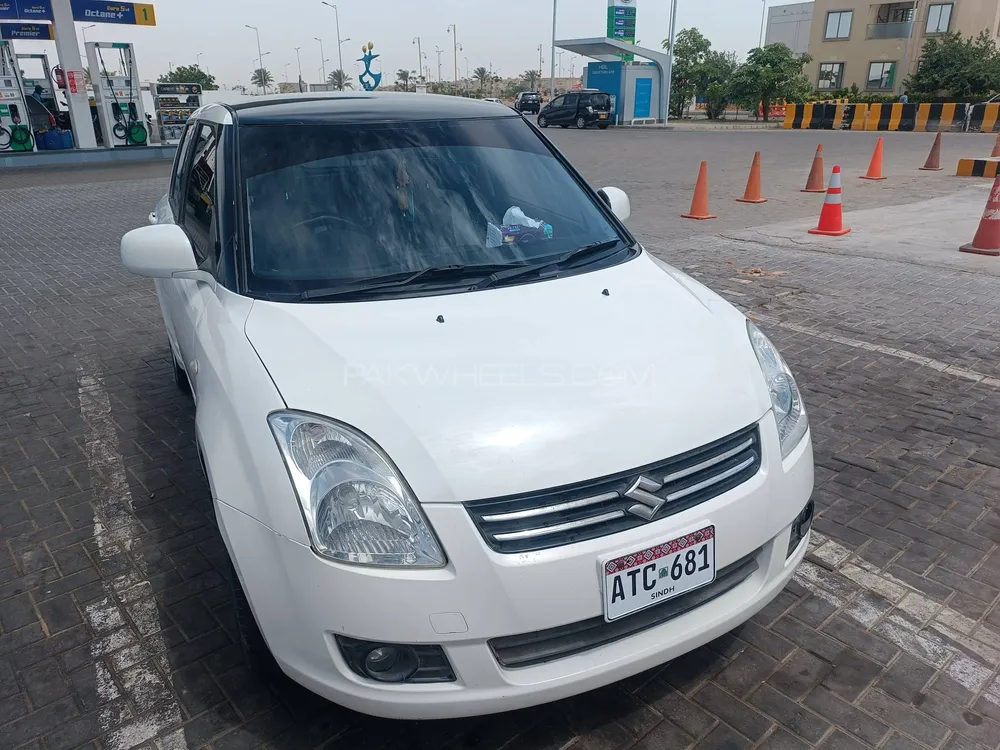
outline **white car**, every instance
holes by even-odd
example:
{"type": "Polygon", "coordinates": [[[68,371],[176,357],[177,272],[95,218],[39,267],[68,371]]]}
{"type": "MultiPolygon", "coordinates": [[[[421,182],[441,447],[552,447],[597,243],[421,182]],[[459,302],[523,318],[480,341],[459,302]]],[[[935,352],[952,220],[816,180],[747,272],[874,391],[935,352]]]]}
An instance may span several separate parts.
{"type": "Polygon", "coordinates": [[[694,649],[743,623],[780,592],[805,554],[812,516],[813,458],[806,413],[794,378],[766,336],[717,294],[644,251],[623,224],[631,212],[626,195],[611,187],[596,192],[534,127],[515,112],[460,98],[355,93],[202,107],[191,117],[178,150],[169,189],[146,227],[127,233],[120,246],[124,267],[155,280],[177,378],[195,397],[197,442],[232,565],[243,644],[255,665],[275,664],[297,682],[349,709],[392,718],[443,718],[500,712],[560,699],[628,677],[694,649]]]}
{"type": "Polygon", "coordinates": [[[484,102],[494,103],[498,104],[502,104],[503,103],[500,99],[496,98],[488,97],[483,99],[484,102]]]}

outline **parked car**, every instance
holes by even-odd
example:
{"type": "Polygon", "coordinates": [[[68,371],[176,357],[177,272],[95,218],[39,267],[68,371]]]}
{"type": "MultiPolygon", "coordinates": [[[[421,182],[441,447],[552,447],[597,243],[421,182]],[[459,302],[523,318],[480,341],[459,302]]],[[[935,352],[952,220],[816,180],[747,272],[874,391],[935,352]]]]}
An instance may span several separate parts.
{"type": "Polygon", "coordinates": [[[534,91],[527,91],[518,93],[513,108],[522,113],[527,113],[538,114],[541,107],[541,99],[539,93],[534,91]]]}
{"type": "Polygon", "coordinates": [[[488,97],[483,99],[483,101],[491,103],[502,104],[502,101],[498,98],[488,97]]]}
{"type": "Polygon", "coordinates": [[[541,108],[537,120],[538,127],[544,128],[550,125],[557,125],[566,128],[572,125],[581,130],[596,124],[600,130],[607,129],[611,122],[611,96],[605,92],[584,90],[586,91],[570,92],[557,97],[541,108]]]}
{"type": "Polygon", "coordinates": [[[518,709],[594,689],[674,659],[740,625],[780,593],[805,555],[812,516],[813,457],[807,416],[794,378],[766,335],[718,295],[644,250],[627,228],[630,200],[613,186],[595,191],[555,147],[514,111],[462,98],[355,93],[206,105],[192,114],[178,148],[168,190],[145,226],[123,236],[120,257],[128,271],[154,279],[177,383],[194,394],[196,445],[233,570],[232,584],[241,641],[251,663],[264,672],[275,666],[305,687],[356,711],[402,719],[457,717],[518,709]]]}

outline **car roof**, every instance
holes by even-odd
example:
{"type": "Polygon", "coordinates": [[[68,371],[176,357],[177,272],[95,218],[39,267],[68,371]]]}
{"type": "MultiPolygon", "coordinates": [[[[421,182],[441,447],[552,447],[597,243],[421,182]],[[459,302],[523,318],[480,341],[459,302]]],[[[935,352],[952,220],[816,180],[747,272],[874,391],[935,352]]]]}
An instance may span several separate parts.
{"type": "Polygon", "coordinates": [[[508,117],[519,117],[516,112],[497,108],[488,102],[455,96],[393,92],[337,92],[312,95],[300,94],[259,97],[228,106],[240,124],[281,124],[305,122],[399,122],[508,117]]]}

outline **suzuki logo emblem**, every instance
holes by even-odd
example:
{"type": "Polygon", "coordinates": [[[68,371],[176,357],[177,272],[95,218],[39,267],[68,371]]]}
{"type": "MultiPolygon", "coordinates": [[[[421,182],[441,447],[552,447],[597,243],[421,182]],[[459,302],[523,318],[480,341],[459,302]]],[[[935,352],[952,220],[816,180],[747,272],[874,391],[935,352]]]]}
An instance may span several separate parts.
{"type": "Polygon", "coordinates": [[[667,501],[651,493],[662,489],[662,484],[641,475],[631,486],[629,490],[624,493],[624,497],[636,501],[634,505],[630,506],[627,511],[648,521],[652,520],[655,515],[667,501]]]}

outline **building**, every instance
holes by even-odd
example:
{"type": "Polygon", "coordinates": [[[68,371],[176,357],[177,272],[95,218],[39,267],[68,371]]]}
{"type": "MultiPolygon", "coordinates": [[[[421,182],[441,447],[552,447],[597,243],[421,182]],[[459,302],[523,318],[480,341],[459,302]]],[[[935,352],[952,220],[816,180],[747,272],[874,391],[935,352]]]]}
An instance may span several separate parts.
{"type": "Polygon", "coordinates": [[[808,51],[810,37],[814,3],[810,2],[771,6],[768,11],[765,39],[765,44],[783,43],[792,49],[795,54],[800,55],[808,51]]]}
{"type": "Polygon", "coordinates": [[[1000,2],[996,0],[925,0],[873,4],[868,0],[815,0],[808,52],[814,58],[804,71],[819,90],[832,90],[856,85],[862,90],[890,94],[900,94],[905,79],[916,69],[925,41],[930,37],[950,32],[959,32],[965,36],[976,35],[985,29],[997,36],[1000,23],[1000,2]]]}

